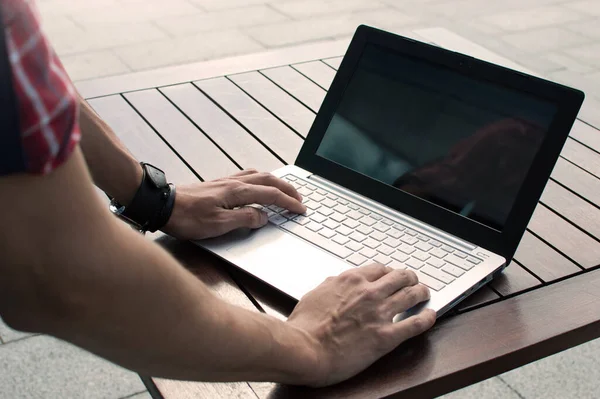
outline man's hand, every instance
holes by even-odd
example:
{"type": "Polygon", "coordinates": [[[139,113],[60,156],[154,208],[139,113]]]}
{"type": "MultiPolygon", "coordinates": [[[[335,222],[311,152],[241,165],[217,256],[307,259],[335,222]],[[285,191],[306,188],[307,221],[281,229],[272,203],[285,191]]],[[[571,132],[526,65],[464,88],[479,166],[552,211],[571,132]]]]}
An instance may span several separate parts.
{"type": "Polygon", "coordinates": [[[172,216],[163,230],[167,233],[180,239],[201,239],[219,236],[239,228],[249,228],[256,229],[265,225],[268,221],[266,214],[256,208],[247,206],[252,204],[275,205],[300,214],[306,211],[299,193],[289,184],[268,173],[259,173],[254,170],[247,170],[230,177],[214,181],[178,187],[172,216]]]}
{"type": "Polygon", "coordinates": [[[371,265],[347,271],[336,277],[329,278],[321,285],[303,297],[288,319],[288,323],[304,331],[312,345],[316,349],[317,367],[307,371],[309,386],[323,386],[333,384],[344,380],[358,373],[411,337],[418,335],[432,327],[436,319],[435,311],[428,310],[397,323],[392,322],[393,317],[430,298],[428,287],[418,284],[418,279],[413,271],[396,270],[377,264],[371,265]]]}

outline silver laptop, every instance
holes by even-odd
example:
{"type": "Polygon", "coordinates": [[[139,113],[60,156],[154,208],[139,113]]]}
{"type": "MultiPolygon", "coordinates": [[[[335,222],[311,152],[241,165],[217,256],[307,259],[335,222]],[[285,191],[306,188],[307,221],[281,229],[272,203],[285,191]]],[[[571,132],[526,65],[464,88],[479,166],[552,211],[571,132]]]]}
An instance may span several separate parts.
{"type": "Polygon", "coordinates": [[[327,279],[348,269],[375,262],[399,269],[413,270],[432,293],[430,301],[414,309],[411,314],[427,306],[441,315],[496,276],[511,260],[583,101],[583,93],[563,86],[429,45],[361,25],[357,31],[295,164],[276,170],[273,174],[287,181],[301,193],[309,212],[298,216],[276,206],[263,206],[271,223],[256,231],[237,231],[222,237],[196,243],[296,300],[327,279]]]}

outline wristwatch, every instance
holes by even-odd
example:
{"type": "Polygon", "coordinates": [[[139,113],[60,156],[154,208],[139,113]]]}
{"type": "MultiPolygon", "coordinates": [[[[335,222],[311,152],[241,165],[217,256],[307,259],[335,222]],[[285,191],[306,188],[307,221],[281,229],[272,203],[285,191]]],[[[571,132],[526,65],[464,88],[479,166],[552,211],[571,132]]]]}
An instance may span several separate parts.
{"type": "Polygon", "coordinates": [[[165,226],[171,216],[175,201],[176,190],[174,185],[168,183],[164,172],[160,169],[150,164],[142,162],[143,176],[142,181],[134,197],[128,206],[121,205],[116,199],[112,198],[109,208],[117,216],[144,234],[146,231],[154,232],[165,226]]]}

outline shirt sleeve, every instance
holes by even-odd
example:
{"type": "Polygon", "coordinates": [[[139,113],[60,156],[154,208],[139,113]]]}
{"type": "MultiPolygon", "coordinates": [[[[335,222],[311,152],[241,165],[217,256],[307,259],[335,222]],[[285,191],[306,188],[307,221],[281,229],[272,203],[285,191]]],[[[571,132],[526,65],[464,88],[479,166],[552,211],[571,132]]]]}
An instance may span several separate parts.
{"type": "MultiPolygon", "coordinates": [[[[22,0],[0,0],[3,16],[3,24],[11,74],[11,78],[18,110],[19,132],[21,148],[13,149],[22,152],[24,160],[23,172],[34,174],[48,174],[65,162],[73,151],[80,139],[80,131],[78,123],[78,102],[75,90],[61,63],[41,29],[39,14],[32,1],[22,0]]],[[[0,132],[0,146],[7,134],[0,132]]]]}

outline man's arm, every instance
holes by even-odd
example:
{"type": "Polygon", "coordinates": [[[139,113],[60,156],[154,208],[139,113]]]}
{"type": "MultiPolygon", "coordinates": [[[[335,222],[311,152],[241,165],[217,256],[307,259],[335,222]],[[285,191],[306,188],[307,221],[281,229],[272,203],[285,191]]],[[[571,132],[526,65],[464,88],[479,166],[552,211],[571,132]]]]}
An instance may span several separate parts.
{"type": "Polygon", "coordinates": [[[94,192],[81,152],[77,149],[65,164],[47,176],[15,175],[0,178],[0,192],[11,194],[0,196],[0,219],[4,221],[0,234],[0,315],[10,325],[18,329],[47,333],[73,343],[140,373],[170,378],[213,381],[258,380],[298,384],[324,385],[345,379],[363,369],[404,340],[429,328],[434,322],[434,314],[427,312],[400,323],[391,323],[392,316],[428,298],[428,289],[417,284],[415,273],[391,270],[379,265],[357,269],[330,280],[301,301],[287,322],[235,307],[220,300],[162,249],[113,219],[94,192]]]}

